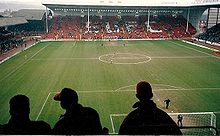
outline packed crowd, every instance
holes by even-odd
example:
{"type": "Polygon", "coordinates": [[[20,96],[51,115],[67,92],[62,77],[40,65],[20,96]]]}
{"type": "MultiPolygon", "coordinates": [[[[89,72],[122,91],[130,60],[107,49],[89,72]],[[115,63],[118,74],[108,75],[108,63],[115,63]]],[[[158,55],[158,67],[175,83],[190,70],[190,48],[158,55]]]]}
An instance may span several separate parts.
{"type": "Polygon", "coordinates": [[[128,39],[163,38],[188,38],[192,36],[192,35],[196,33],[196,29],[189,23],[188,32],[186,32],[186,23],[187,23],[186,19],[182,16],[161,15],[159,16],[151,16],[149,25],[147,21],[147,16],[90,16],[89,26],[88,23],[87,16],[82,17],[78,16],[57,16],[53,17],[50,27],[49,32],[44,38],[77,39],[128,39]]]}
{"type": "Polygon", "coordinates": [[[210,28],[204,33],[201,34],[196,37],[199,39],[200,39],[211,42],[211,43],[215,42],[216,43],[220,43],[220,35],[219,37],[220,33],[220,23],[210,28]]]}

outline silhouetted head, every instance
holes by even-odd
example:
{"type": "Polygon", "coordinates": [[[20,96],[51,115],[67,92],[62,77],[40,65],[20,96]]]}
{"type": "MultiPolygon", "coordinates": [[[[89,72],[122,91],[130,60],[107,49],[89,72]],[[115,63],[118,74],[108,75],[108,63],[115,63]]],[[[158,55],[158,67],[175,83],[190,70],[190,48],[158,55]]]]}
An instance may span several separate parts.
{"type": "Polygon", "coordinates": [[[54,100],[62,102],[60,104],[63,109],[68,109],[73,105],[79,104],[78,103],[78,97],[77,93],[73,90],[69,88],[66,88],[62,89],[62,91],[58,93],[54,96],[54,100]]]}
{"type": "Polygon", "coordinates": [[[11,98],[9,103],[10,105],[10,111],[9,111],[11,116],[13,117],[20,118],[29,117],[30,109],[29,98],[27,96],[23,95],[17,95],[11,98]]]}
{"type": "Polygon", "coordinates": [[[136,96],[140,101],[145,100],[150,100],[153,96],[151,85],[147,82],[145,81],[141,81],[137,84],[136,89],[136,96]]]}

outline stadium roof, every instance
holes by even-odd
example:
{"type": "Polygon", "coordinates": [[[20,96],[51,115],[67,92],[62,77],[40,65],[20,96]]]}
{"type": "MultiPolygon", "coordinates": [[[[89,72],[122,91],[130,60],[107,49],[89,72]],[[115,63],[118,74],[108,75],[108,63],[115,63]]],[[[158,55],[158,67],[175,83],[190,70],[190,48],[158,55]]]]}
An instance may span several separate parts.
{"type": "Polygon", "coordinates": [[[45,13],[45,10],[31,9],[20,9],[22,10],[15,11],[10,14],[14,17],[23,17],[28,20],[42,20],[43,17],[45,13]]]}
{"type": "Polygon", "coordinates": [[[21,24],[28,23],[26,19],[23,17],[1,17],[0,20],[0,27],[7,26],[16,25],[21,24]]]}
{"type": "Polygon", "coordinates": [[[216,5],[220,5],[220,0],[193,0],[195,1],[189,0],[156,0],[152,1],[146,0],[108,0],[73,0],[75,1],[69,0],[43,0],[42,3],[44,5],[59,5],[68,6],[66,5],[73,6],[113,6],[121,6],[126,7],[124,6],[133,7],[150,7],[154,6],[158,7],[176,7],[176,6],[180,7],[199,6],[216,5]]]}
{"type": "Polygon", "coordinates": [[[42,3],[44,5],[50,9],[57,15],[69,15],[73,14],[78,15],[82,15],[87,14],[84,12],[90,11],[90,15],[105,15],[118,14],[122,15],[133,14],[143,15],[149,12],[149,8],[151,13],[158,14],[162,13],[175,14],[182,13],[187,11],[189,7],[204,7],[204,9],[213,6],[217,7],[219,6],[220,8],[220,0],[194,0],[192,3],[192,0],[156,0],[152,1],[146,0],[136,0],[138,1],[132,0],[83,0],[85,1],[79,0],[43,0],[42,3]]]}

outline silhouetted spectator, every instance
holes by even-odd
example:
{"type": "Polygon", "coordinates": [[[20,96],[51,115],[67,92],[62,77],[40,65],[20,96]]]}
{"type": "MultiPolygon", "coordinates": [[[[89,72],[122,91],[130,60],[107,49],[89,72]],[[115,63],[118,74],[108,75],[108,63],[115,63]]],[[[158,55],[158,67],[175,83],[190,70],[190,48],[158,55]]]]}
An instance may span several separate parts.
{"type": "Polygon", "coordinates": [[[0,123],[0,134],[4,133],[3,132],[3,127],[0,123]]]}
{"type": "Polygon", "coordinates": [[[69,88],[63,88],[61,92],[55,95],[54,100],[59,101],[62,108],[66,110],[65,114],[61,116],[59,120],[55,125],[53,129],[53,133],[56,134],[75,134],[73,135],[80,134],[86,135],[89,134],[102,134],[102,127],[100,122],[99,115],[96,110],[93,109],[89,107],[84,107],[78,103],[78,97],[77,93],[73,90],[69,88]]]}
{"type": "Polygon", "coordinates": [[[49,124],[43,121],[31,121],[29,118],[30,108],[29,99],[27,96],[23,95],[17,95],[13,97],[12,97],[9,103],[10,105],[10,113],[11,117],[8,123],[8,124],[3,125],[3,130],[2,134],[15,134],[24,135],[46,134],[50,134],[51,129],[49,124]]]}
{"type": "Polygon", "coordinates": [[[102,131],[104,132],[101,134],[105,135],[109,135],[109,129],[105,127],[104,127],[102,131]]]}
{"type": "Polygon", "coordinates": [[[134,135],[142,134],[147,135],[180,135],[182,134],[180,130],[177,125],[167,113],[163,111],[156,107],[156,104],[151,100],[150,100],[153,96],[151,85],[147,82],[146,81],[142,81],[137,84],[136,89],[136,97],[140,100],[134,104],[132,108],[136,108],[135,110],[128,114],[121,125],[119,130],[119,134],[134,135]]]}

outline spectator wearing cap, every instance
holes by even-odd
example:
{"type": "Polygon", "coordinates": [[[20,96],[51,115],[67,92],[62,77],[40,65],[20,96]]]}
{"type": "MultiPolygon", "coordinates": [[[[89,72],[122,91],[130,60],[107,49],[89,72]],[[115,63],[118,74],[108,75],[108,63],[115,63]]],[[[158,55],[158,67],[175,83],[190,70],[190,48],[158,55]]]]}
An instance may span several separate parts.
{"type": "Polygon", "coordinates": [[[59,101],[62,108],[66,110],[65,114],[61,116],[59,120],[55,125],[53,129],[53,134],[78,135],[87,135],[102,134],[102,127],[100,121],[99,115],[96,110],[93,109],[89,107],[84,107],[80,104],[78,102],[78,97],[77,93],[73,90],[69,88],[63,88],[62,91],[54,96],[54,100],[59,101]]]}
{"type": "Polygon", "coordinates": [[[10,105],[10,113],[11,117],[8,123],[2,126],[2,130],[0,134],[20,135],[35,135],[50,134],[51,130],[50,125],[47,123],[43,121],[31,121],[29,117],[30,109],[29,99],[27,96],[19,94],[11,98],[9,103],[10,105]]]}
{"type": "Polygon", "coordinates": [[[136,97],[140,100],[134,104],[133,107],[135,110],[128,114],[122,123],[119,130],[119,134],[132,135],[140,135],[138,134],[145,135],[182,135],[182,133],[175,122],[172,119],[167,113],[156,107],[156,105],[151,99],[153,96],[151,85],[147,82],[145,81],[141,81],[137,84],[136,89],[136,97]]]}

